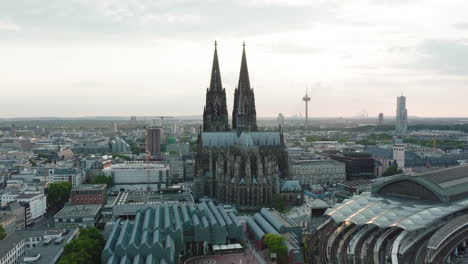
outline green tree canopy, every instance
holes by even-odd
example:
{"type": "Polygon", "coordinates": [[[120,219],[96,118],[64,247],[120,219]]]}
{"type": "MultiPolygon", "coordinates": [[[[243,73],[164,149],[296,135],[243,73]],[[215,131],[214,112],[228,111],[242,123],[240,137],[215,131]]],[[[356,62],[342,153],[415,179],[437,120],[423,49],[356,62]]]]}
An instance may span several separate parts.
{"type": "Polygon", "coordinates": [[[131,159],[131,158],[125,155],[120,154],[116,153],[114,153],[111,155],[115,158],[120,158],[126,161],[130,161],[131,159]]]}
{"type": "Polygon", "coordinates": [[[65,245],[64,250],[64,254],[60,260],[59,264],[101,264],[101,254],[105,244],[105,241],[102,235],[97,228],[90,228],[80,229],[80,233],[78,238],[73,240],[69,243],[65,245]]]}
{"type": "Polygon", "coordinates": [[[93,181],[90,183],[95,184],[107,184],[108,187],[112,187],[114,184],[113,178],[110,176],[101,175],[97,175],[93,181]]]}
{"type": "Polygon", "coordinates": [[[398,169],[398,167],[394,165],[393,165],[389,167],[388,167],[383,174],[383,176],[390,176],[403,173],[402,169],[398,169]]]}
{"type": "Polygon", "coordinates": [[[5,230],[3,226],[1,224],[0,227],[0,240],[3,240],[7,235],[5,230]]]}
{"type": "Polygon", "coordinates": [[[276,253],[277,257],[277,263],[288,263],[287,254],[287,248],[284,242],[285,242],[285,238],[283,236],[276,234],[268,233],[270,234],[266,234],[263,241],[268,249],[270,253],[276,253]]]}
{"type": "Polygon", "coordinates": [[[144,152],[144,149],[138,145],[133,143],[134,144],[130,144],[131,150],[133,154],[138,155],[139,155],[139,154],[144,152]]]}
{"type": "Polygon", "coordinates": [[[277,211],[281,212],[285,211],[286,207],[285,202],[280,194],[273,194],[272,199],[272,207],[276,209],[277,211]]]}
{"type": "Polygon", "coordinates": [[[63,208],[64,204],[69,200],[72,187],[71,183],[67,182],[59,182],[57,183],[50,183],[49,185],[47,199],[47,205],[51,212],[56,212],[63,208]]]}

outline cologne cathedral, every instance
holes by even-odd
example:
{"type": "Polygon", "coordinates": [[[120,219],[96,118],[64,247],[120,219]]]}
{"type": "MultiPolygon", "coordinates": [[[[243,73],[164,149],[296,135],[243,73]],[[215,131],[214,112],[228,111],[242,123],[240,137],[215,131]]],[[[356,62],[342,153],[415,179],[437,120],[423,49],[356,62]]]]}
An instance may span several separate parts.
{"type": "Polygon", "coordinates": [[[257,125],[254,91],[250,84],[245,48],[245,43],[243,47],[240,72],[238,84],[235,90],[232,117],[232,128],[230,129],[228,122],[228,114],[226,100],[226,91],[222,85],[216,43],[215,48],[211,76],[210,85],[206,93],[206,103],[203,114],[203,130],[198,134],[196,165],[196,174],[194,182],[194,194],[197,199],[207,196],[215,199],[220,203],[232,204],[240,210],[255,210],[259,208],[271,206],[273,194],[279,193],[280,179],[287,177],[287,154],[282,131],[272,131],[258,132],[257,125]]]}

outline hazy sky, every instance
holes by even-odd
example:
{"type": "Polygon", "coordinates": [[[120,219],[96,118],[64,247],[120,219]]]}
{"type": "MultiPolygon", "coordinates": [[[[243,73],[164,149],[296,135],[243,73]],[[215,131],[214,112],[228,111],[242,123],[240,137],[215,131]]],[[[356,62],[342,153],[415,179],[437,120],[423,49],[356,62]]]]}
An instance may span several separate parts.
{"type": "Polygon", "coordinates": [[[426,116],[468,116],[468,0],[341,0],[242,0],[236,1],[212,0],[0,0],[0,117],[49,116],[129,115],[201,115],[205,101],[205,92],[209,82],[213,51],[213,41],[217,40],[223,84],[227,90],[228,110],[231,115],[234,89],[238,78],[243,40],[246,44],[250,76],[255,92],[258,116],[275,116],[281,112],[288,117],[304,111],[302,97],[308,84],[311,100],[309,110],[310,116],[355,116],[365,111],[372,117],[381,112],[388,116],[395,114],[396,97],[402,93],[407,97],[409,115],[426,116]]]}

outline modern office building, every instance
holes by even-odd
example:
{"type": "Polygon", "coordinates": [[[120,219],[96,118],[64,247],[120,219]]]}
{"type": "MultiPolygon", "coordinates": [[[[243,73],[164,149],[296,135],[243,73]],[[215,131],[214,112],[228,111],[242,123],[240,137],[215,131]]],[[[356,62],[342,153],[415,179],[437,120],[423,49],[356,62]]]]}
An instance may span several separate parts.
{"type": "Polygon", "coordinates": [[[455,263],[450,261],[463,256],[462,250],[466,250],[466,242],[468,238],[468,184],[468,166],[433,171],[413,176],[394,176],[382,178],[372,186],[372,191],[353,196],[336,205],[325,212],[326,218],[308,238],[307,244],[310,251],[307,252],[313,263],[402,263],[406,264],[455,263]]]}
{"type": "Polygon", "coordinates": [[[407,131],[408,125],[406,103],[406,97],[402,96],[398,97],[397,96],[397,100],[396,121],[396,133],[399,134],[405,134],[407,131]]]}
{"type": "Polygon", "coordinates": [[[104,175],[112,177],[115,185],[111,188],[112,190],[131,191],[154,191],[160,188],[166,188],[168,184],[170,170],[169,165],[150,162],[135,161],[131,162],[127,162],[119,164],[114,164],[104,169],[103,170],[104,175]]]}
{"type": "Polygon", "coordinates": [[[83,205],[98,204],[102,205],[106,204],[107,200],[107,184],[83,184],[76,187],[71,190],[71,197],[70,195],[72,205],[83,205]]]}
{"type": "Polygon", "coordinates": [[[332,186],[342,182],[346,179],[346,172],[345,163],[333,160],[296,160],[290,162],[289,167],[290,173],[290,177],[295,180],[298,180],[301,185],[306,188],[310,187],[311,185],[332,186]]]}
{"type": "Polygon", "coordinates": [[[330,156],[331,158],[344,163],[345,164],[346,178],[347,181],[359,179],[369,179],[374,178],[374,160],[369,152],[347,151],[343,153],[334,154],[330,156]]]}
{"type": "Polygon", "coordinates": [[[153,154],[160,153],[161,151],[161,147],[162,129],[160,128],[154,127],[150,127],[146,129],[145,142],[145,151],[148,153],[153,154]]]}

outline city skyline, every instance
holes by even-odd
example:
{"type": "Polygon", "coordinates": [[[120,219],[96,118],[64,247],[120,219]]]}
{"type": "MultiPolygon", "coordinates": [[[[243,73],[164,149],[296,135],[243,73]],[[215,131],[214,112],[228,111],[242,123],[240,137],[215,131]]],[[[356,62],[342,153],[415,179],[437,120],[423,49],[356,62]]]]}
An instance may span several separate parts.
{"type": "Polygon", "coordinates": [[[26,1],[7,2],[0,4],[0,27],[1,55],[0,69],[4,74],[0,80],[0,88],[3,92],[0,101],[1,118],[58,116],[63,117],[102,116],[146,116],[162,114],[176,116],[198,115],[203,106],[203,92],[208,87],[213,43],[217,39],[221,72],[229,109],[231,109],[242,49],[242,41],[246,41],[249,52],[249,65],[252,70],[251,82],[257,96],[258,117],[273,117],[281,113],[288,117],[305,113],[302,98],[304,89],[308,84],[310,98],[309,117],[355,117],[365,108],[370,117],[382,113],[389,118],[395,111],[395,98],[402,93],[407,97],[412,116],[427,117],[467,117],[468,109],[464,109],[468,79],[468,46],[464,37],[468,28],[462,6],[467,5],[462,1],[433,1],[424,5],[414,2],[399,1],[389,4],[377,0],[346,3],[339,1],[291,1],[269,0],[243,1],[222,6],[215,3],[197,5],[193,2],[175,3],[164,1],[156,3],[136,1],[78,1],[74,3],[30,3],[26,1]],[[245,13],[244,23],[236,23],[236,10],[245,13]],[[255,18],[258,13],[262,14],[261,19],[255,18]]]}

